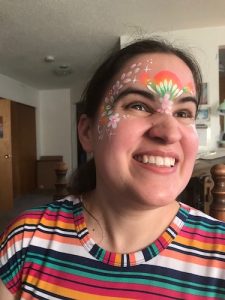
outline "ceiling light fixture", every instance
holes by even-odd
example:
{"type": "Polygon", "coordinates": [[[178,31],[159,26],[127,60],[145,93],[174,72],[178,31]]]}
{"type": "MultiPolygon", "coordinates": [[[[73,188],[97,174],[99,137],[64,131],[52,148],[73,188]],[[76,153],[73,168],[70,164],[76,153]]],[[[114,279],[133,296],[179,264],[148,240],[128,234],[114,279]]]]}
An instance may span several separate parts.
{"type": "Polygon", "coordinates": [[[55,75],[60,76],[67,76],[71,74],[72,72],[72,70],[70,66],[66,64],[61,64],[63,65],[59,65],[54,71],[55,75]]]}

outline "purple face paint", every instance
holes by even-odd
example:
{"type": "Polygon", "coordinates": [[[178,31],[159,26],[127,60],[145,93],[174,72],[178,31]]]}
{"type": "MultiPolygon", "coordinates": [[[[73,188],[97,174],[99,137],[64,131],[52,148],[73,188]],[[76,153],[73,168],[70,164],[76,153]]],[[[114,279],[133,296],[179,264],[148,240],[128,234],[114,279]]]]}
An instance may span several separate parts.
{"type": "Polygon", "coordinates": [[[126,85],[133,86],[138,84],[145,88],[149,90],[154,94],[158,96],[159,106],[157,110],[158,113],[164,113],[172,115],[173,109],[173,101],[184,93],[194,94],[194,87],[190,83],[183,85],[181,81],[176,74],[168,70],[159,70],[152,75],[154,67],[153,61],[150,59],[143,63],[141,62],[135,63],[128,67],[128,71],[123,73],[116,81],[109,90],[104,100],[101,108],[100,117],[98,124],[99,139],[102,139],[105,134],[110,136],[114,134],[114,130],[117,128],[118,124],[122,119],[128,117],[118,113],[114,111],[114,104],[115,100],[120,92],[126,85]]]}

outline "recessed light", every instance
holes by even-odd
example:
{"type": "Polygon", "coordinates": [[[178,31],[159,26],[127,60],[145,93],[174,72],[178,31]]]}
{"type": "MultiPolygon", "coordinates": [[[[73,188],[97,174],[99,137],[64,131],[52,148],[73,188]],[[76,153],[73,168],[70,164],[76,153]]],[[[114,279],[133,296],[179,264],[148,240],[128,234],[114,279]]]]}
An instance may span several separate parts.
{"type": "Polygon", "coordinates": [[[61,65],[60,65],[55,69],[54,70],[55,75],[60,76],[66,76],[71,74],[72,72],[72,70],[70,66],[65,64],[61,65]]]}

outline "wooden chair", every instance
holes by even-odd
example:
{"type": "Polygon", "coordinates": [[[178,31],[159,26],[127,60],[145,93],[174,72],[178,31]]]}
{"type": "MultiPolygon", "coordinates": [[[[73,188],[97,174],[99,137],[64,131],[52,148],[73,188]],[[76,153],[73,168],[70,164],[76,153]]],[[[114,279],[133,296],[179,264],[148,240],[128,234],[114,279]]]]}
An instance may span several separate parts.
{"type": "MultiPolygon", "coordinates": [[[[211,193],[211,201],[209,209],[209,215],[210,215],[215,218],[225,222],[225,165],[223,164],[216,164],[218,165],[214,165],[211,169],[211,174],[213,181],[213,186],[211,190],[209,190],[209,193],[211,193]]],[[[210,194],[208,197],[210,198],[210,194]]]]}

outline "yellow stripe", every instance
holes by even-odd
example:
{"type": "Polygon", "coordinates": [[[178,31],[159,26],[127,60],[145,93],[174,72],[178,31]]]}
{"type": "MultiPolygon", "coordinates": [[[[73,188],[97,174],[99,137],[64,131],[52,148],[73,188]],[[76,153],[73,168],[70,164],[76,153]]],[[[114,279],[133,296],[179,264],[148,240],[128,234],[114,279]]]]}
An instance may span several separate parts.
{"type": "Polygon", "coordinates": [[[181,237],[177,236],[176,241],[177,242],[181,243],[184,247],[186,246],[190,246],[198,248],[201,252],[202,248],[204,250],[212,250],[212,251],[216,249],[216,251],[224,251],[224,245],[220,244],[219,245],[217,240],[215,244],[211,243],[207,243],[183,237],[181,237]]]}
{"type": "Polygon", "coordinates": [[[61,286],[55,285],[45,281],[38,279],[37,278],[30,275],[29,276],[27,282],[28,284],[35,285],[37,289],[38,288],[42,289],[47,292],[51,292],[51,294],[53,290],[55,292],[57,296],[64,296],[73,299],[85,300],[89,299],[96,300],[123,300],[131,300],[134,298],[128,298],[114,297],[103,295],[105,296],[99,295],[95,295],[87,293],[72,290],[68,288],[65,288],[61,286]]]}

